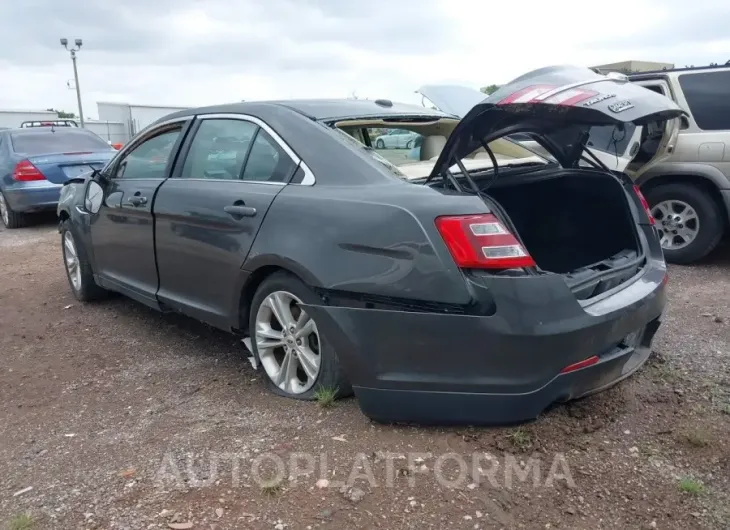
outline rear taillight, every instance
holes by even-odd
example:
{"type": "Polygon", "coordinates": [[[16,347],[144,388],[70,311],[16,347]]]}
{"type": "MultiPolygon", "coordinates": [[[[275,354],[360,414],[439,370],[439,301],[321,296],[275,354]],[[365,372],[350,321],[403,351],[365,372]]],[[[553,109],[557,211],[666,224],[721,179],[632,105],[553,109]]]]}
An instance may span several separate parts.
{"type": "Polygon", "coordinates": [[[13,173],[13,179],[16,181],[34,181],[45,180],[44,175],[28,160],[23,160],[15,166],[13,173]]]}
{"type": "Polygon", "coordinates": [[[634,191],[638,197],[648,217],[650,224],[653,225],[655,224],[655,220],[652,216],[650,206],[637,185],[633,186],[634,191]]]}
{"type": "Polygon", "coordinates": [[[451,254],[458,266],[462,268],[477,268],[500,269],[531,267],[535,267],[535,262],[513,234],[509,232],[499,220],[492,214],[456,216],[437,217],[435,223],[451,254]]]}

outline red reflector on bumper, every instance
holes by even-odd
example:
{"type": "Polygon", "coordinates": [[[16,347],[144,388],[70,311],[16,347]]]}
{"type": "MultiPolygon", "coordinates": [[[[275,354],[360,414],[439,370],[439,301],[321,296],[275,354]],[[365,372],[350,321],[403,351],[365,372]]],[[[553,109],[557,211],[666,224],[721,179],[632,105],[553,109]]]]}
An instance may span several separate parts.
{"type": "Polygon", "coordinates": [[[598,356],[593,356],[591,357],[573,364],[567,366],[561,370],[560,374],[564,374],[579,370],[580,369],[597,364],[599,360],[598,356]]]}

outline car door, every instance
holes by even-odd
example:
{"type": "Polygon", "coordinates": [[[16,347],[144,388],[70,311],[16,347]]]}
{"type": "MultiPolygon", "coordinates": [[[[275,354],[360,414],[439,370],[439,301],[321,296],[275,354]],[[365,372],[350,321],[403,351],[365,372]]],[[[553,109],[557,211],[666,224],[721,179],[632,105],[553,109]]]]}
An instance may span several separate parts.
{"type": "MultiPolygon", "coordinates": [[[[685,115],[680,118],[666,121],[663,126],[663,130],[656,131],[662,136],[654,135],[651,127],[647,127],[647,133],[641,146],[640,151],[653,151],[653,156],[646,161],[647,156],[640,158],[645,161],[640,165],[634,163],[634,168],[637,174],[642,174],[656,165],[664,162],[673,155],[678,148],[684,147],[679,145],[678,146],[680,130],[689,128],[689,120],[685,115]],[[651,145],[652,143],[658,141],[658,145],[651,145]]],[[[633,83],[673,99],[669,85],[666,80],[660,79],[637,81],[633,83]]],[[[652,124],[655,131],[658,124],[652,124]]]]}
{"type": "Polygon", "coordinates": [[[102,285],[153,307],[159,307],[155,296],[158,286],[158,280],[155,257],[153,216],[152,211],[156,191],[171,172],[174,161],[189,120],[181,120],[158,127],[137,138],[104,172],[104,199],[99,212],[90,219],[90,235],[94,253],[96,273],[102,285]]]}
{"type": "Polygon", "coordinates": [[[165,305],[222,329],[229,329],[238,323],[231,321],[231,312],[238,294],[234,288],[240,276],[240,271],[268,209],[276,196],[293,175],[298,165],[283,146],[283,141],[265,124],[256,118],[239,115],[209,115],[199,117],[191,135],[184,148],[185,155],[178,171],[160,187],[155,204],[157,262],[160,280],[158,299],[165,305]]]}

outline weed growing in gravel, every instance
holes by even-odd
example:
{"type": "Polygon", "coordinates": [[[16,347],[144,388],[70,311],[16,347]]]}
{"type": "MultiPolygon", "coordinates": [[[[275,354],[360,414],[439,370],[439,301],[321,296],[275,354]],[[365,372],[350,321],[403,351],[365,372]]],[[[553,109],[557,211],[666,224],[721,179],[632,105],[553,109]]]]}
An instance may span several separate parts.
{"type": "Polygon", "coordinates": [[[532,445],[532,437],[529,431],[521,427],[519,427],[513,431],[507,436],[510,441],[515,448],[519,451],[524,452],[528,450],[532,445]]]}
{"type": "Polygon", "coordinates": [[[324,408],[328,408],[334,405],[338,389],[337,388],[324,387],[320,386],[315,391],[314,395],[320,407],[324,408]]]}
{"type": "Polygon", "coordinates": [[[660,456],[661,452],[658,448],[645,442],[639,444],[639,450],[641,454],[647,457],[656,457],[660,456]]]}
{"type": "Polygon", "coordinates": [[[703,428],[699,428],[697,429],[684,431],[680,436],[683,441],[694,447],[708,447],[713,442],[712,434],[707,430],[703,428]]]}
{"type": "Polygon", "coordinates": [[[272,497],[280,493],[283,487],[282,485],[282,481],[274,479],[275,480],[261,483],[261,490],[264,495],[272,497]]]}
{"type": "Polygon", "coordinates": [[[689,477],[685,477],[680,480],[679,484],[679,488],[681,492],[693,495],[698,495],[704,492],[704,485],[699,481],[695,479],[689,477]]]}
{"type": "Polygon", "coordinates": [[[35,528],[35,522],[31,516],[27,514],[19,514],[12,518],[9,522],[7,526],[7,530],[29,530],[35,528]]]}
{"type": "Polygon", "coordinates": [[[655,369],[658,378],[663,381],[672,384],[677,382],[681,379],[681,375],[679,371],[668,363],[656,365],[655,369]]]}

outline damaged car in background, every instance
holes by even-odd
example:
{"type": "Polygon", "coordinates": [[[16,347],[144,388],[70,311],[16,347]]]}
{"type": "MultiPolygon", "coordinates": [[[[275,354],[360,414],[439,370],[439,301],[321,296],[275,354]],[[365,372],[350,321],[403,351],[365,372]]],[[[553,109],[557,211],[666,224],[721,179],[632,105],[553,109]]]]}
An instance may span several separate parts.
{"type": "Polygon", "coordinates": [[[643,198],[627,177],[606,167],[586,146],[589,129],[596,126],[612,127],[617,136],[650,120],[680,117],[682,110],[662,96],[583,68],[544,69],[519,78],[471,108],[461,121],[453,114],[382,100],[313,100],[241,103],[182,111],[162,119],[141,133],[103,169],[65,185],[59,206],[61,246],[71,289],[79,300],[92,300],[116,290],[158,310],[179,312],[250,339],[253,358],[273,393],[296,399],[313,399],[320,388],[357,396],[362,412],[378,421],[479,424],[510,423],[533,419],[551,404],[598,392],[631,375],[646,361],[665,306],[666,268],[657,234],[643,198]],[[401,128],[421,138],[418,159],[377,151],[370,131],[401,128]],[[517,133],[539,144],[543,155],[506,138],[517,133]]]}

